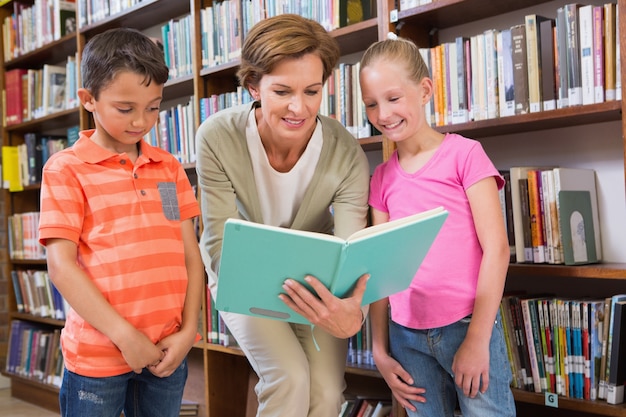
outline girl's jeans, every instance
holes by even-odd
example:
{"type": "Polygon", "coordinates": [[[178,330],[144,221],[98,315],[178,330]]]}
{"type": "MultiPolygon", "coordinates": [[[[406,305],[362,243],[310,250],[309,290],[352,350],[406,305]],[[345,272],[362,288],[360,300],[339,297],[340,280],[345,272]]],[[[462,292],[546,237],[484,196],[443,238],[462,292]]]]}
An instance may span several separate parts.
{"type": "Polygon", "coordinates": [[[464,417],[511,417],[516,415],[515,405],[510,386],[512,376],[506,349],[500,315],[497,315],[490,342],[489,388],[485,394],[478,393],[475,398],[466,397],[458,386],[454,382],[451,368],[454,355],[465,337],[471,318],[468,317],[444,327],[425,330],[410,329],[390,321],[390,353],[414,379],[414,386],[425,388],[426,403],[411,402],[417,408],[417,412],[406,410],[409,417],[438,417],[453,417],[457,399],[464,417]]]}

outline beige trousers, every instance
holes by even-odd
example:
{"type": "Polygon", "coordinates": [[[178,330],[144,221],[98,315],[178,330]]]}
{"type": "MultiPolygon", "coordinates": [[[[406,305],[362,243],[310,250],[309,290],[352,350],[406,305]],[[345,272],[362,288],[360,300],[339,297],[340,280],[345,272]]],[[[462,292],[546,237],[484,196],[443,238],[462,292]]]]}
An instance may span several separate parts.
{"type": "Polygon", "coordinates": [[[322,330],[308,325],[294,324],[275,320],[222,312],[221,315],[259,378],[259,381],[255,388],[259,404],[257,417],[330,417],[339,415],[345,387],[344,376],[348,342],[344,339],[338,339],[322,330]],[[316,342],[319,347],[319,352],[316,347],[316,342]]]}

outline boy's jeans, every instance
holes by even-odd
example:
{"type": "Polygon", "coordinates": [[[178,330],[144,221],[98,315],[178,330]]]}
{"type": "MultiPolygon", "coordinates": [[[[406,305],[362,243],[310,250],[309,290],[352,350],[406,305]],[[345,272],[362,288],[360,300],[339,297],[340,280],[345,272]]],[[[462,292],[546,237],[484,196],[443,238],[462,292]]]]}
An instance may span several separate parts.
{"type": "Polygon", "coordinates": [[[464,417],[511,417],[516,415],[514,400],[509,386],[512,377],[505,344],[500,316],[498,315],[494,325],[490,342],[489,388],[485,394],[478,393],[474,399],[466,397],[453,381],[451,368],[454,355],[464,339],[471,319],[466,318],[444,327],[426,330],[415,330],[390,322],[389,332],[391,354],[414,379],[414,386],[425,388],[426,403],[411,402],[417,409],[417,413],[406,410],[409,417],[424,416],[441,417],[452,416],[458,399],[464,417]]]}
{"type": "Polygon", "coordinates": [[[188,371],[186,361],[183,361],[177,370],[171,376],[164,378],[156,377],[145,368],[141,374],[132,372],[112,377],[94,378],[77,375],[65,369],[60,395],[61,416],[66,417],[119,417],[123,410],[125,417],[178,417],[188,371]]]}

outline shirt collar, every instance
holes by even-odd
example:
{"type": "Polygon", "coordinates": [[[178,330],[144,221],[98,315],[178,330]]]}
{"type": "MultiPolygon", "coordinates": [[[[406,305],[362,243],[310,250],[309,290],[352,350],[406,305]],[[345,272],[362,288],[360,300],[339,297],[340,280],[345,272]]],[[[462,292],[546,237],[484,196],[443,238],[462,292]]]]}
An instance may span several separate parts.
{"type": "MultiPolygon", "coordinates": [[[[90,139],[96,130],[94,129],[81,131],[79,140],[73,145],[74,152],[78,158],[87,163],[98,164],[110,158],[119,156],[119,155],[100,146],[90,139]]],[[[143,159],[147,159],[154,162],[159,162],[163,160],[163,156],[153,147],[149,145],[142,139],[140,142],[140,156],[138,160],[143,159]]]]}

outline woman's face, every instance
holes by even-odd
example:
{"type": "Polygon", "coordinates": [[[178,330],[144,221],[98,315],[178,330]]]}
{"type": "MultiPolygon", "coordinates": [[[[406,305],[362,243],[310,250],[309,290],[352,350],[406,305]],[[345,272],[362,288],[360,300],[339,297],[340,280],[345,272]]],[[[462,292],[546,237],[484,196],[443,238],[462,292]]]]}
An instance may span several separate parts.
{"type": "Polygon", "coordinates": [[[322,98],[323,80],[323,65],[319,56],[311,53],[299,58],[287,59],[276,65],[272,72],[263,76],[258,85],[250,88],[253,97],[261,102],[261,117],[257,117],[257,123],[261,137],[264,141],[270,140],[276,143],[309,141],[314,129],[322,98]]]}

